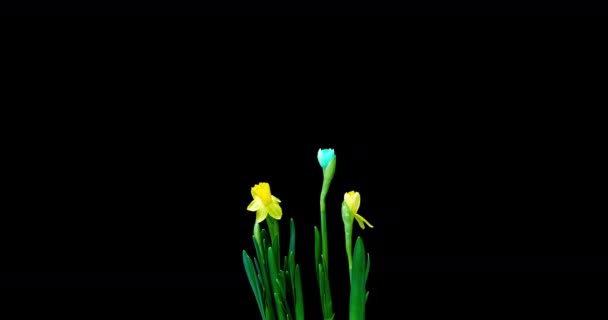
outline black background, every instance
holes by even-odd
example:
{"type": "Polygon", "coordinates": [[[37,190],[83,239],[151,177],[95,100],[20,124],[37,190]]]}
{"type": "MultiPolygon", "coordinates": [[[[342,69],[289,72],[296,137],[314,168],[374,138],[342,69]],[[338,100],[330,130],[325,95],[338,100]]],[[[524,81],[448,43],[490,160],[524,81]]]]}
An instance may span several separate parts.
{"type": "MultiPolygon", "coordinates": [[[[604,215],[595,202],[603,196],[600,192],[601,134],[597,115],[554,106],[556,101],[569,105],[593,105],[567,79],[562,69],[515,69],[517,62],[449,62],[432,69],[443,58],[410,59],[400,72],[388,65],[372,65],[368,68],[386,71],[368,75],[350,68],[315,69],[312,60],[298,65],[304,70],[264,73],[264,67],[234,70],[226,68],[213,76],[178,65],[165,67],[186,70],[190,75],[163,73],[138,58],[117,54],[124,64],[104,60],[85,70],[43,72],[19,82],[28,84],[18,101],[33,100],[60,107],[35,110],[24,107],[19,115],[7,116],[7,180],[10,184],[2,227],[2,285],[84,287],[189,287],[212,297],[199,300],[211,309],[218,306],[233,308],[237,300],[240,312],[257,317],[257,310],[242,265],[241,250],[252,252],[251,233],[255,214],[245,210],[251,200],[250,187],[262,181],[268,182],[284,209],[283,236],[288,218],[295,218],[297,230],[297,257],[304,273],[307,314],[320,314],[312,266],[313,227],[319,223],[318,200],[322,176],[316,157],[318,148],[335,148],[338,159],[336,176],[327,199],[333,291],[337,314],[346,314],[348,287],[339,208],[344,192],[357,189],[362,195],[361,213],[376,227],[355,233],[364,237],[371,259],[369,314],[378,316],[383,310],[397,310],[406,296],[427,294],[470,276],[440,276],[437,271],[606,271],[604,215]],[[452,71],[449,64],[465,66],[452,71]]],[[[583,89],[598,92],[592,81],[583,89]]]]}
{"type": "Polygon", "coordinates": [[[409,270],[562,270],[593,267],[593,259],[573,257],[582,253],[593,253],[602,235],[595,232],[595,211],[585,211],[578,194],[585,186],[573,184],[586,168],[573,172],[563,168],[585,154],[586,145],[570,136],[562,125],[552,126],[550,117],[521,119],[488,117],[484,123],[461,112],[443,113],[412,112],[392,115],[402,127],[384,127],[379,123],[368,123],[355,111],[331,128],[326,129],[334,120],[319,110],[309,126],[287,128],[292,120],[257,114],[242,120],[243,125],[220,121],[203,113],[151,118],[136,114],[76,118],[48,128],[44,135],[35,132],[22,161],[22,187],[37,196],[23,199],[25,233],[13,241],[34,251],[19,250],[32,269],[119,271],[214,271],[221,278],[233,279],[241,275],[240,250],[250,250],[254,214],[245,210],[251,199],[249,189],[260,181],[270,182],[273,193],[281,199],[286,219],[296,219],[300,259],[311,259],[312,227],[319,224],[318,198],[323,175],[315,157],[319,148],[334,147],[338,157],[337,173],[327,200],[334,271],[343,263],[342,226],[339,209],[344,192],[357,189],[362,195],[361,213],[377,228],[356,232],[367,240],[378,276],[409,270]]]}
{"type": "Polygon", "coordinates": [[[242,1],[235,0],[215,1],[137,1],[130,0],[126,1],[31,1],[8,3],[0,14],[69,15],[196,15],[376,15],[536,15],[606,15],[605,5],[595,1],[444,1],[439,0],[391,1],[384,0],[378,1],[242,1]]]}
{"type": "Polygon", "coordinates": [[[195,287],[212,296],[204,304],[229,307],[237,300],[241,314],[258,314],[242,265],[241,250],[252,252],[251,233],[255,214],[245,210],[251,200],[250,189],[257,182],[269,181],[274,195],[281,199],[284,212],[282,231],[285,237],[288,218],[295,219],[297,231],[297,259],[304,273],[307,314],[319,315],[313,261],[313,226],[319,225],[318,198],[323,175],[315,157],[319,148],[333,147],[337,155],[336,175],[327,199],[333,291],[336,313],[347,313],[348,281],[339,208],[344,191],[357,190],[362,194],[361,212],[376,228],[354,231],[364,238],[371,260],[369,316],[398,307],[401,296],[387,293],[421,287],[430,279],[418,272],[551,271],[606,271],[605,236],[601,228],[599,212],[585,206],[578,194],[583,189],[576,175],[586,174],[583,168],[566,172],[563,168],[576,157],[592,157],[584,144],[569,142],[569,135],[551,125],[550,117],[536,118],[529,113],[528,121],[507,116],[497,120],[491,116],[482,121],[463,112],[415,112],[383,114],[386,126],[355,111],[336,112],[341,118],[328,117],[329,109],[308,110],[313,119],[302,126],[288,118],[249,114],[239,122],[218,119],[203,112],[176,115],[162,112],[151,118],[141,113],[110,113],[89,118],[85,115],[62,122],[55,112],[56,124],[31,136],[21,166],[19,207],[3,225],[4,285],[34,287],[195,287]]]}

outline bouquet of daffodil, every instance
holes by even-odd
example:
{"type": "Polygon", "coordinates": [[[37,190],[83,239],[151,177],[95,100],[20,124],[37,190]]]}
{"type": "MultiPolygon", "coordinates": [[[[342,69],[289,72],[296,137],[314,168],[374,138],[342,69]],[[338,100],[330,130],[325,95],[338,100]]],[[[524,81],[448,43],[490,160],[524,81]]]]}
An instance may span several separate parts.
{"type": "MultiPolygon", "coordinates": [[[[279,222],[282,217],[281,201],[271,193],[269,183],[262,182],[251,188],[253,200],[246,209],[257,213],[253,229],[253,242],[256,254],[252,260],[244,249],[243,258],[245,270],[261,315],[263,320],[304,320],[304,303],[300,269],[295,256],[295,241],[296,237],[294,220],[290,218],[290,240],[287,255],[281,257],[279,230],[279,222]],[[260,225],[266,220],[267,231],[260,225]]],[[[360,193],[353,191],[345,192],[341,212],[344,224],[345,244],[351,288],[350,293],[349,320],[365,320],[365,306],[369,292],[365,289],[370,268],[369,258],[361,238],[357,238],[354,250],[352,248],[352,229],[355,218],[362,229],[373,226],[358,213],[361,201],[360,193]]],[[[318,228],[314,227],[315,241],[315,268],[321,300],[321,310],[325,320],[334,319],[335,314],[333,309],[329,278],[327,225],[325,199],[335,173],[336,165],[336,157],[333,149],[320,149],[317,156],[323,172],[323,181],[320,198],[320,233],[318,228]]]]}

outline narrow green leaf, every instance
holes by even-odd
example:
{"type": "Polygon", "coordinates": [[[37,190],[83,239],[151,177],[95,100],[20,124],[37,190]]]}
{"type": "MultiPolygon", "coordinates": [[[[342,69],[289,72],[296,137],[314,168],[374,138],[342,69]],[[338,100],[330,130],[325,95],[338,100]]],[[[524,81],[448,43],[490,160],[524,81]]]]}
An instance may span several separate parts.
{"type": "Polygon", "coordinates": [[[290,285],[292,293],[293,301],[294,305],[295,305],[297,301],[295,291],[296,293],[296,286],[295,288],[296,283],[296,279],[295,268],[296,268],[295,263],[295,253],[291,252],[289,256],[289,260],[288,265],[290,270],[289,274],[290,278],[290,285]]]}
{"type": "Polygon", "coordinates": [[[370,267],[370,256],[368,252],[367,254],[367,259],[365,275],[364,283],[367,284],[367,280],[369,275],[370,267]]]}
{"type": "MultiPolygon", "coordinates": [[[[317,227],[315,225],[314,229],[315,233],[315,264],[316,266],[320,265],[321,261],[321,241],[320,234],[317,227]]],[[[319,276],[318,271],[317,273],[317,277],[319,278],[319,276]]],[[[317,272],[319,268],[315,268],[316,270],[317,272]]]]}
{"type": "Polygon", "coordinates": [[[265,252],[259,246],[258,242],[253,238],[254,247],[256,252],[256,256],[257,256],[259,261],[263,264],[264,263],[266,259],[265,256],[265,252]]]}
{"type": "Polygon", "coordinates": [[[275,292],[274,295],[276,306],[278,319],[281,320],[285,320],[286,316],[285,315],[286,313],[283,305],[280,299],[278,292],[275,292]]]}
{"type": "Polygon", "coordinates": [[[282,301],[285,300],[286,294],[285,284],[285,280],[284,271],[280,270],[275,281],[277,282],[278,290],[279,294],[280,292],[281,299],[282,301]]]}
{"type": "MultiPolygon", "coordinates": [[[[261,231],[261,235],[262,241],[266,241],[266,243],[269,243],[270,240],[268,232],[267,233],[266,229],[262,229],[261,231]]],[[[264,246],[266,248],[268,247],[265,243],[264,246]]]]}
{"type": "MultiPolygon", "coordinates": [[[[269,216],[266,220],[269,229],[268,229],[271,241],[271,245],[274,249],[275,258],[277,259],[276,262],[280,264],[280,230],[279,221],[269,216]]],[[[277,265],[277,269],[281,269],[280,265],[277,265]]]]}
{"type": "Polygon", "coordinates": [[[247,276],[253,291],[256,298],[257,300],[259,296],[259,289],[258,284],[256,280],[255,271],[252,260],[246,252],[244,249],[242,253],[243,258],[243,262],[246,273],[247,276]]]}
{"type": "Polygon", "coordinates": [[[253,258],[255,270],[258,275],[261,273],[260,268],[259,262],[257,258],[255,257],[253,258]]]}
{"type": "Polygon", "coordinates": [[[262,294],[259,286],[258,279],[256,275],[252,260],[246,252],[247,251],[243,250],[243,260],[245,268],[246,273],[253,291],[257,303],[263,320],[266,319],[264,311],[262,294]]]}
{"type": "MultiPolygon", "coordinates": [[[[267,254],[267,250],[260,248],[254,240],[254,242],[259,251],[261,276],[264,290],[264,303],[266,306],[266,310],[270,310],[266,312],[266,320],[276,320],[275,310],[275,306],[273,294],[272,281],[269,272],[269,266],[267,254]]],[[[264,248],[268,248],[268,239],[267,234],[265,228],[261,232],[262,240],[264,248]]]]}
{"type": "Polygon", "coordinates": [[[278,270],[282,269],[281,264],[281,258],[278,245],[279,241],[277,239],[276,241],[277,245],[275,248],[274,246],[272,247],[273,249],[275,260],[276,265],[276,269],[278,270]]]}
{"type": "Polygon", "coordinates": [[[287,296],[284,284],[285,278],[283,271],[282,270],[279,274],[279,278],[277,279],[276,280],[279,291],[278,290],[280,300],[284,310],[287,317],[293,319],[293,317],[291,309],[288,303],[287,302],[287,296]]]}
{"type": "Polygon", "coordinates": [[[365,273],[366,269],[365,262],[366,257],[364,244],[362,239],[359,236],[356,241],[353,260],[352,278],[351,283],[350,304],[349,311],[351,320],[363,320],[365,317],[365,273]]]}
{"type": "Polygon", "coordinates": [[[318,264],[316,269],[318,276],[318,285],[320,292],[322,304],[324,304],[324,280],[323,268],[322,264],[318,264]]]}
{"type": "Polygon", "coordinates": [[[275,317],[273,309],[272,307],[273,303],[271,300],[269,304],[268,302],[266,305],[266,312],[267,320],[276,320],[276,315],[275,317]]]}
{"type": "Polygon", "coordinates": [[[365,303],[366,305],[369,296],[369,292],[368,290],[365,296],[365,303]]]}
{"type": "Polygon", "coordinates": [[[358,237],[356,242],[354,255],[353,260],[354,260],[353,273],[354,274],[355,265],[358,268],[358,277],[360,277],[357,281],[365,282],[366,258],[365,248],[363,240],[361,237],[358,237]]]}
{"type": "Polygon", "coordinates": [[[267,249],[270,248],[269,241],[266,239],[264,239],[262,240],[263,244],[263,248],[259,248],[264,252],[265,257],[267,258],[267,249]]]}
{"type": "MultiPolygon", "coordinates": [[[[268,247],[268,265],[270,274],[270,278],[274,289],[274,282],[278,275],[278,271],[276,267],[276,263],[274,253],[272,247],[268,247]]],[[[272,290],[275,291],[277,290],[272,290]]]]}
{"type": "Polygon", "coordinates": [[[279,280],[279,271],[277,267],[276,259],[274,254],[274,250],[271,246],[268,249],[268,260],[269,274],[271,285],[272,291],[274,296],[275,304],[275,308],[279,320],[285,319],[285,311],[282,311],[285,307],[281,305],[281,291],[279,280]]]}
{"type": "Polygon", "coordinates": [[[290,271],[283,271],[285,280],[284,279],[285,285],[285,289],[286,293],[285,297],[289,300],[285,302],[288,303],[286,304],[295,306],[295,298],[293,284],[291,284],[291,276],[289,272],[290,271]]]}
{"type": "Polygon", "coordinates": [[[331,317],[331,315],[327,314],[330,310],[331,302],[331,298],[328,294],[327,289],[328,287],[326,273],[322,263],[318,265],[318,271],[320,280],[319,281],[320,294],[321,300],[322,308],[324,319],[331,317]]]}
{"type": "MultiPolygon", "coordinates": [[[[292,217],[290,220],[290,238],[289,253],[294,252],[295,254],[295,244],[296,236],[295,223],[292,217]]],[[[294,272],[294,270],[290,270],[293,272],[294,272]]]]}
{"type": "Polygon", "coordinates": [[[258,243],[254,239],[254,244],[258,258],[257,257],[256,261],[258,265],[258,272],[262,279],[263,291],[266,292],[271,289],[269,287],[268,276],[267,263],[267,259],[265,255],[265,251],[260,248],[259,247],[258,243]]]}
{"type": "Polygon", "coordinates": [[[293,277],[295,274],[295,252],[291,251],[293,252],[290,252],[288,260],[288,269],[290,272],[292,276],[292,284],[293,282],[293,277]]]}
{"type": "Polygon", "coordinates": [[[301,278],[299,265],[296,265],[295,270],[295,291],[296,303],[295,301],[296,316],[295,320],[304,320],[304,308],[303,291],[301,282],[301,278]]]}
{"type": "Polygon", "coordinates": [[[261,272],[259,261],[254,256],[254,265],[256,269],[257,277],[258,281],[258,285],[261,291],[262,297],[264,296],[266,290],[265,289],[265,285],[262,276],[262,270],[261,272]]]}
{"type": "Polygon", "coordinates": [[[265,297],[266,293],[266,291],[263,280],[260,274],[258,274],[257,277],[260,284],[261,291],[262,297],[265,297]]]}

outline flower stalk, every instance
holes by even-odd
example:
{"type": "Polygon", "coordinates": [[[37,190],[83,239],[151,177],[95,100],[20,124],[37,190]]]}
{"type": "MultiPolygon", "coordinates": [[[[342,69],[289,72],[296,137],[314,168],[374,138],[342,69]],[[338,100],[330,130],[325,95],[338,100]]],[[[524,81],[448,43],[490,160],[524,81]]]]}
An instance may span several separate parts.
{"type": "Polygon", "coordinates": [[[349,276],[352,282],[352,267],[353,261],[352,252],[352,232],[354,219],[356,219],[361,229],[365,229],[366,223],[370,228],[374,227],[364,218],[357,213],[360,206],[361,198],[359,192],[351,191],[344,194],[344,199],[341,210],[345,233],[345,246],[347,254],[349,271],[349,276]]]}
{"type": "Polygon", "coordinates": [[[320,253],[317,249],[315,260],[317,266],[316,268],[321,300],[323,316],[325,320],[329,320],[334,318],[334,314],[332,300],[329,277],[328,256],[328,241],[327,230],[326,207],[326,197],[334,175],[336,166],[336,157],[333,149],[320,149],[317,156],[319,163],[323,170],[323,182],[320,197],[320,212],[321,234],[318,236],[318,231],[315,227],[315,248],[319,248],[319,239],[321,243],[320,253]]]}

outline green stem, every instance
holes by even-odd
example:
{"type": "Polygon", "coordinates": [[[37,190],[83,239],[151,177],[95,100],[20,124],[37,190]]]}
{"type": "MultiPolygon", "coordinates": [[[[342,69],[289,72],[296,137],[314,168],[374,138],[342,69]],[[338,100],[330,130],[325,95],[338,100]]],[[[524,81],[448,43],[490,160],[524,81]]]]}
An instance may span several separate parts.
{"type": "MultiPolygon", "coordinates": [[[[353,262],[352,253],[352,233],[347,230],[346,231],[347,227],[345,227],[345,245],[347,253],[348,262],[349,274],[349,279],[352,283],[352,266],[353,262]]],[[[352,229],[352,224],[351,227],[352,229]]]]}
{"type": "MultiPolygon", "coordinates": [[[[253,234],[254,234],[254,238],[259,248],[261,249],[263,248],[263,244],[260,230],[260,226],[259,223],[256,222],[254,225],[254,229],[253,234]]],[[[261,259],[260,263],[264,263],[263,259],[262,261],[261,259]]],[[[260,259],[263,258],[263,254],[260,258],[260,259]]]]}
{"type": "Polygon", "coordinates": [[[275,254],[275,257],[277,261],[277,269],[280,269],[280,241],[279,228],[278,221],[273,218],[269,216],[266,219],[269,230],[271,241],[271,245],[275,254]]]}
{"type": "Polygon", "coordinates": [[[321,236],[322,242],[322,255],[325,272],[328,272],[328,242],[327,235],[326,218],[326,214],[324,206],[324,199],[322,203],[321,216],[321,230],[322,238],[321,236]]]}
{"type": "Polygon", "coordinates": [[[334,315],[333,310],[331,293],[330,286],[328,264],[328,242],[326,218],[326,210],[325,199],[329,189],[331,183],[332,177],[328,178],[324,177],[322,189],[320,197],[321,221],[321,231],[322,253],[322,259],[324,272],[325,292],[325,302],[322,301],[322,304],[324,316],[325,319],[333,319],[334,315]]]}

